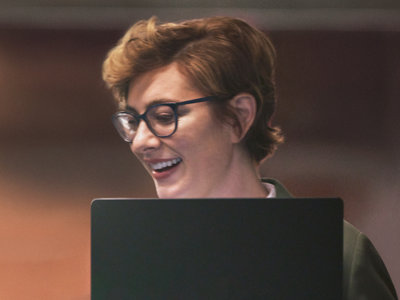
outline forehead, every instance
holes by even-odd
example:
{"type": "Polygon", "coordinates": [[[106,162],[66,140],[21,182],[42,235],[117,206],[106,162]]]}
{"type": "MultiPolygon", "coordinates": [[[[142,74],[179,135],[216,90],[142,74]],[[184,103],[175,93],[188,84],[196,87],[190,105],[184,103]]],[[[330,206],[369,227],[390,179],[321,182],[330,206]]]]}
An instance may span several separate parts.
{"type": "Polygon", "coordinates": [[[202,97],[201,93],[196,89],[188,78],[180,71],[178,66],[175,62],[166,66],[149,71],[139,76],[130,83],[127,100],[127,105],[134,108],[139,111],[155,102],[166,101],[171,101],[178,102],[195,98],[202,97]]]}

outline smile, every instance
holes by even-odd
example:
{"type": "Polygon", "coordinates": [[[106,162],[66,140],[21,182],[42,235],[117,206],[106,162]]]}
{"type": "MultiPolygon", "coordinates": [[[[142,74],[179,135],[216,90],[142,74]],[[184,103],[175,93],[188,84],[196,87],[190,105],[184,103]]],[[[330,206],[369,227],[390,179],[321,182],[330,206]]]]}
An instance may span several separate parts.
{"type": "Polygon", "coordinates": [[[183,160],[180,158],[174,158],[174,159],[167,161],[159,162],[154,164],[150,164],[150,167],[156,172],[162,172],[167,170],[175,166],[181,162],[183,160]]]}

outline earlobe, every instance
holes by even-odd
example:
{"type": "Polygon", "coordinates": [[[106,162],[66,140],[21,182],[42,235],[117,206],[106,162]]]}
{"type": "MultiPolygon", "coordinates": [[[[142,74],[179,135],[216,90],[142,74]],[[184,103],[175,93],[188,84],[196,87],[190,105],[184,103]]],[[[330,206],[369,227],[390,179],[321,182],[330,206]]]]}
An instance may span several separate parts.
{"type": "Polygon", "coordinates": [[[234,124],[232,131],[232,142],[238,143],[245,137],[247,133],[254,121],[257,109],[256,101],[253,95],[246,93],[240,93],[230,100],[230,104],[234,111],[237,118],[237,124],[234,124]]]}

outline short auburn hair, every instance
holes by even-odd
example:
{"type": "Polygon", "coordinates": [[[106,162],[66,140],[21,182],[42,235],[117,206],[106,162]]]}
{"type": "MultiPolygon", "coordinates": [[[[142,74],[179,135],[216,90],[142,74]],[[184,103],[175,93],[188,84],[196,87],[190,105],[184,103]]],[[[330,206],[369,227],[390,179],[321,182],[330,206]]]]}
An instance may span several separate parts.
{"type": "Polygon", "coordinates": [[[115,47],[109,51],[103,65],[103,78],[107,85],[112,91],[121,109],[125,109],[129,86],[139,75],[175,62],[196,88],[206,96],[216,96],[218,101],[212,101],[215,106],[215,110],[222,119],[237,122],[236,116],[227,102],[240,93],[248,93],[254,96],[257,106],[257,112],[254,122],[245,136],[243,142],[252,158],[257,162],[273,154],[278,144],[284,140],[279,127],[271,127],[271,118],[275,110],[276,103],[275,90],[275,50],[269,38],[263,33],[242,20],[229,17],[217,17],[189,20],[178,23],[170,23],[158,24],[157,19],[153,17],[148,20],[142,20],[134,24],[119,41],[115,47]]]}

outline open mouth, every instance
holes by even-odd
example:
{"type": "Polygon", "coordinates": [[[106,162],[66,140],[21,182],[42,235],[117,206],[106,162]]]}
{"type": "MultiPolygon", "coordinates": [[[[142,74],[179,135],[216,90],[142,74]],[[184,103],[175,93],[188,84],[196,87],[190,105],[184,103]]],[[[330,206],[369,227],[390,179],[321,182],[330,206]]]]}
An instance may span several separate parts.
{"type": "Polygon", "coordinates": [[[154,164],[150,164],[150,166],[152,169],[154,171],[158,173],[164,172],[168,170],[173,168],[179,164],[182,160],[181,158],[177,158],[167,161],[159,162],[154,164]]]}

